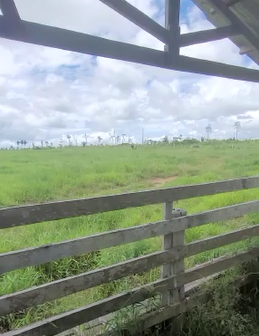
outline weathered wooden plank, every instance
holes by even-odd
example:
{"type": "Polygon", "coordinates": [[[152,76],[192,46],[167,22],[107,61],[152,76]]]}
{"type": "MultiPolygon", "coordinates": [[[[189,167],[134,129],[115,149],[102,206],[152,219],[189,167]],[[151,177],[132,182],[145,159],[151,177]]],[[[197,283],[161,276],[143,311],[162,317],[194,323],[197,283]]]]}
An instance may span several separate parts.
{"type": "Polygon", "coordinates": [[[250,201],[252,202],[243,203],[227,207],[224,207],[178,218],[127,228],[94,235],[53,244],[0,254],[0,274],[20,268],[37,265],[75,255],[92,252],[119,245],[126,244],[150,238],[174,233],[194,227],[242,216],[248,213],[258,211],[259,201],[250,201]]]}
{"type": "MultiPolygon", "coordinates": [[[[154,312],[151,312],[142,316],[138,322],[138,331],[140,332],[146,330],[151,327],[170,319],[183,313],[197,306],[206,302],[210,296],[210,293],[202,291],[197,292],[193,296],[187,297],[183,300],[172,305],[165,306],[154,312]]],[[[217,261],[221,266],[218,268],[222,268],[222,272],[227,269],[238,265],[251,260],[255,257],[252,251],[251,255],[247,252],[240,254],[241,260],[236,256],[232,259],[234,257],[230,257],[227,259],[231,259],[234,261],[234,265],[231,265],[231,261],[224,264],[226,260],[222,260],[222,258],[218,258],[217,261]],[[225,268],[223,267],[228,266],[225,268]]],[[[234,279],[233,284],[236,287],[240,287],[249,282],[249,277],[234,279]]],[[[210,265],[212,263],[207,263],[207,265],[203,264],[198,267],[196,267],[197,269],[205,265],[204,269],[208,267],[207,271],[209,271],[210,265]]],[[[112,336],[115,334],[113,332],[105,333],[105,336],[112,336]]],[[[190,270],[190,274],[195,272],[195,268],[190,270]]],[[[179,278],[180,283],[183,281],[179,278]]],[[[196,270],[196,277],[198,274],[196,270]]],[[[100,335],[104,336],[104,334],[100,335]]]]}
{"type": "Polygon", "coordinates": [[[180,47],[184,47],[196,44],[209,42],[223,39],[232,36],[239,35],[239,31],[237,27],[232,25],[228,25],[230,26],[227,26],[205,30],[194,32],[189,33],[180,35],[180,47]]]}
{"type": "MultiPolygon", "coordinates": [[[[5,333],[3,336],[35,336],[40,335],[51,336],[74,327],[95,319],[96,318],[113,312],[134,303],[145,300],[148,296],[152,296],[152,293],[163,293],[169,289],[175,289],[175,286],[181,286],[195,281],[238,265],[251,260],[258,256],[259,252],[259,248],[255,248],[247,252],[243,252],[233,256],[222,258],[222,257],[187,270],[185,273],[179,274],[169,278],[161,279],[157,281],[128,292],[125,292],[90,305],[73,310],[30,325],[22,328],[5,333]]],[[[175,305],[170,307],[168,318],[174,317],[171,310],[175,305]]],[[[169,308],[167,307],[162,309],[162,311],[169,308]]]]}
{"type": "Polygon", "coordinates": [[[218,248],[222,246],[228,245],[257,236],[259,235],[259,225],[255,225],[255,226],[245,228],[234,231],[233,231],[212,237],[201,240],[195,241],[190,243],[185,246],[186,256],[189,256],[201,253],[210,250],[218,248]]]}
{"type": "MultiPolygon", "coordinates": [[[[166,234],[163,238],[163,249],[164,251],[176,248],[180,250],[184,250],[184,241],[185,231],[178,231],[178,232],[166,234]]],[[[161,278],[167,278],[182,272],[184,271],[184,258],[177,261],[172,260],[171,262],[162,266],[161,278]]],[[[168,291],[162,295],[162,305],[171,304],[179,299],[179,295],[184,298],[184,285],[179,291],[168,291]]],[[[181,209],[172,209],[174,203],[170,202],[164,204],[164,219],[167,220],[177,217],[179,217],[182,215],[186,215],[186,211],[181,211],[181,209]]]]}
{"type": "Polygon", "coordinates": [[[257,70],[251,71],[251,69],[240,66],[235,66],[228,64],[206,60],[180,55],[177,61],[173,66],[172,69],[179,71],[186,72],[194,73],[213,76],[239,80],[252,82],[259,83],[259,71],[257,70]]]}
{"type": "Polygon", "coordinates": [[[55,48],[64,50],[110,58],[125,61],[160,67],[165,67],[165,59],[163,51],[156,50],[127,43],[115,41],[100,37],[69,30],[22,20],[20,20],[19,26],[20,30],[14,30],[11,23],[7,21],[4,17],[0,16],[0,37],[3,38],[12,40],[55,48]]]}
{"type": "Polygon", "coordinates": [[[166,263],[179,256],[179,252],[174,250],[170,250],[163,252],[158,252],[144,256],[139,257],[131,260],[95,270],[78,275],[69,277],[18,292],[0,297],[0,316],[31,307],[45,302],[50,301],[87,289],[122,278],[135,273],[145,272],[166,263]]]}
{"type": "Polygon", "coordinates": [[[173,259],[178,260],[181,258],[186,257],[212,249],[241,240],[248,238],[258,233],[258,226],[253,227],[228,233],[226,236],[222,235],[207,239],[204,243],[199,241],[188,244],[181,251],[177,247],[167,251],[159,252],[146,256],[141,257],[114,265],[103,268],[46,284],[26,290],[0,297],[0,315],[4,315],[13,312],[62,297],[77,292],[105,283],[122,278],[128,275],[140,272],[144,272],[167,263],[173,259]]]}
{"type": "Polygon", "coordinates": [[[129,193],[96,197],[47,203],[15,207],[4,208],[0,209],[0,229],[17,226],[30,224],[67,218],[93,214],[110,211],[161,203],[208,195],[258,187],[259,187],[259,176],[255,176],[209,183],[194,185],[181,186],[170,188],[152,190],[129,193]]]}

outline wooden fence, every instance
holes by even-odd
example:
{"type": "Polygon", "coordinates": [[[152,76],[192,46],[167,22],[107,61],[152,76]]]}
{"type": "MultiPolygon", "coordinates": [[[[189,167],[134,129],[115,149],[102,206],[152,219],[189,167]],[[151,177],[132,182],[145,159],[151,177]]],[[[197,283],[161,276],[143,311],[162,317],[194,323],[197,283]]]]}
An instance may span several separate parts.
{"type": "Polygon", "coordinates": [[[23,268],[42,264],[67,257],[84,254],[119,245],[126,244],[157,236],[163,236],[163,250],[154,253],[55,281],[7,295],[0,296],[0,316],[11,314],[103,284],[162,266],[161,279],[147,285],[108,298],[88,305],[6,333],[5,336],[16,335],[54,335],[114,312],[122,308],[147,299],[147,289],[151,286],[163,296],[161,304],[164,308],[147,322],[146,326],[159,322],[195,305],[194,301],[185,301],[185,285],[255,258],[259,256],[259,247],[221,258],[184,270],[184,258],[259,235],[259,225],[250,226],[243,229],[185,244],[184,242],[185,230],[209,223],[213,223],[239,217],[259,210],[259,200],[257,200],[189,215],[182,209],[173,209],[173,201],[208,195],[259,187],[259,176],[195,185],[191,185],[98,197],[0,209],[0,229],[8,228],[73,217],[82,216],[115,210],[154,204],[164,203],[164,218],[160,221],[143,225],[121,229],[57,243],[0,254],[0,275],[7,272],[23,268]],[[180,303],[185,302],[185,309],[180,303]]]}

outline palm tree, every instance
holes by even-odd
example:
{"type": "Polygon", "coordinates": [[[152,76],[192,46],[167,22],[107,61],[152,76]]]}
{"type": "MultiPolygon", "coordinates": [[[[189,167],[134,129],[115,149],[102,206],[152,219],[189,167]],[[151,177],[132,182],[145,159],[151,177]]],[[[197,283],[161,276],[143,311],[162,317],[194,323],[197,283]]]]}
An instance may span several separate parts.
{"type": "Polygon", "coordinates": [[[238,134],[240,130],[241,126],[241,123],[238,121],[237,120],[234,124],[235,132],[235,140],[238,140],[238,134]]]}
{"type": "Polygon", "coordinates": [[[207,134],[207,140],[209,140],[210,136],[210,135],[212,132],[212,128],[210,124],[208,124],[205,129],[205,130],[207,134]]]}
{"type": "Polygon", "coordinates": [[[46,148],[47,147],[48,147],[49,144],[48,141],[45,141],[46,148]]]}
{"type": "Polygon", "coordinates": [[[103,140],[101,136],[99,136],[97,137],[98,141],[99,145],[100,145],[102,140],[103,140]]]}
{"type": "Polygon", "coordinates": [[[25,140],[23,140],[24,147],[25,146],[26,146],[28,142],[25,140]]]}
{"type": "Polygon", "coordinates": [[[117,136],[116,137],[116,142],[118,145],[121,139],[119,135],[117,136]]]}
{"type": "Polygon", "coordinates": [[[126,133],[122,134],[122,143],[124,143],[126,139],[127,135],[125,134],[126,133]]]}
{"type": "Polygon", "coordinates": [[[84,141],[82,142],[81,142],[83,147],[84,147],[88,144],[86,143],[88,142],[84,141]]]}
{"type": "Polygon", "coordinates": [[[41,147],[44,147],[44,142],[45,141],[41,140],[41,147]]]}
{"type": "Polygon", "coordinates": [[[71,135],[67,135],[68,143],[69,146],[71,146],[71,135]]]}
{"type": "Polygon", "coordinates": [[[18,139],[17,143],[18,149],[20,145],[20,141],[18,139]]]}

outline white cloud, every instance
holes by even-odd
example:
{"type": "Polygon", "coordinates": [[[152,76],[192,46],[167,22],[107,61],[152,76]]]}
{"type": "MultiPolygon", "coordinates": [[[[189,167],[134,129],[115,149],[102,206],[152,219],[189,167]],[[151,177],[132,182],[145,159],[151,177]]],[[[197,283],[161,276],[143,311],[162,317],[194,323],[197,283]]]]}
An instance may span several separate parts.
{"type": "MultiPolygon", "coordinates": [[[[0,143],[5,146],[22,139],[32,142],[47,140],[58,143],[61,137],[69,134],[76,135],[81,143],[84,133],[93,135],[90,141],[97,141],[98,134],[107,142],[109,138],[108,132],[114,127],[117,134],[125,133],[141,140],[141,127],[145,127],[145,137],[161,138],[165,134],[189,136],[199,136],[204,134],[204,129],[209,121],[212,125],[215,137],[233,137],[233,124],[236,119],[241,120],[242,130],[239,137],[256,137],[259,120],[258,84],[254,84],[183,73],[123,62],[5,40],[1,38],[0,49],[0,143]]],[[[42,23],[115,39],[162,50],[163,44],[98,1],[86,0],[16,0],[17,6],[23,19],[42,23]]],[[[255,66],[243,56],[239,56],[237,47],[227,40],[184,48],[181,54],[240,65],[246,63],[250,68],[255,66]]],[[[192,6],[184,17],[181,26],[182,33],[211,28],[210,24],[206,21],[197,8],[192,6]]],[[[161,10],[158,6],[159,1],[146,0],[140,1],[130,1],[150,16],[162,24],[161,10]]]]}

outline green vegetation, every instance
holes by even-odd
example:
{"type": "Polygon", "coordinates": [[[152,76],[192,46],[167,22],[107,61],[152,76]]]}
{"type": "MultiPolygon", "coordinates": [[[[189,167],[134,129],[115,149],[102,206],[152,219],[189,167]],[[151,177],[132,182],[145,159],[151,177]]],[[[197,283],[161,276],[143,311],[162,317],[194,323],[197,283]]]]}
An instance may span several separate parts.
{"type": "MultiPolygon", "coordinates": [[[[0,207],[9,206],[116,193],[163,187],[200,183],[244,176],[259,175],[258,142],[254,141],[235,142],[234,149],[232,143],[225,141],[214,141],[195,144],[184,141],[183,143],[139,146],[134,151],[127,145],[87,147],[75,148],[71,147],[56,149],[8,151],[0,151],[0,207]]],[[[3,230],[0,233],[1,244],[0,253],[28,247],[41,245],[89,235],[118,228],[123,228],[162,219],[162,204],[140,208],[128,209],[78,218],[68,219],[3,230]]],[[[77,274],[100,267],[153,252],[161,249],[161,239],[160,237],[84,255],[68,258],[43,265],[10,272],[0,277],[0,296],[71,275],[77,274]]],[[[161,272],[156,269],[148,273],[133,276],[61,299],[0,320],[0,329],[16,328],[33,321],[75,308],[111,295],[157,279],[161,272]]],[[[188,214],[256,199],[259,198],[259,189],[252,189],[238,192],[197,198],[177,202],[175,206],[187,209],[188,214]]],[[[225,222],[210,224],[186,231],[186,241],[188,242],[232,230],[259,223],[259,215],[256,213],[225,222]]],[[[245,248],[258,242],[253,238],[249,242],[238,243],[191,257],[186,262],[187,267],[203,262],[213,257],[245,248]]]]}

